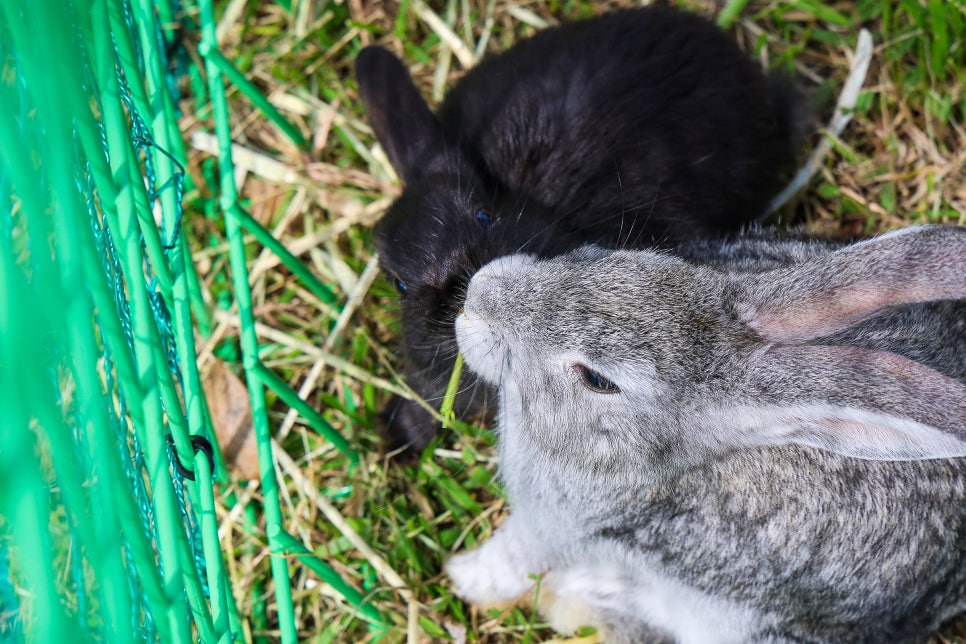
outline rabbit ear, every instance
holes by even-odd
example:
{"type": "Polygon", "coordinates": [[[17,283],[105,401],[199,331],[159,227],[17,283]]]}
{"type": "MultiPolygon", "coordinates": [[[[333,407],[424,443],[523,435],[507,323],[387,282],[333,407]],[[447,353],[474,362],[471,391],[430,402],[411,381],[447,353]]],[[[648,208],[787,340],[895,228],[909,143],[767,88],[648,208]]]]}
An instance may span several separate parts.
{"type": "Polygon", "coordinates": [[[966,227],[923,226],[888,234],[792,267],[759,274],[739,297],[738,315],[770,344],[750,357],[741,395],[756,402],[738,414],[746,420],[732,419],[744,434],[736,439],[742,444],[803,443],[855,457],[887,460],[966,457],[966,384],[897,354],[865,348],[804,344],[852,326],[891,306],[944,299],[966,298],[966,227]]]}
{"type": "Polygon", "coordinates": [[[445,151],[445,142],[441,125],[413,83],[407,69],[397,57],[385,49],[372,46],[362,50],[356,58],[355,67],[356,76],[369,121],[378,139],[386,151],[394,167],[404,182],[411,183],[419,179],[427,169],[434,166],[434,162],[442,158],[445,151]]]}
{"type": "Polygon", "coordinates": [[[950,226],[924,226],[904,229],[853,245],[816,259],[755,276],[739,299],[738,312],[740,318],[768,341],[779,343],[802,343],[848,328],[888,307],[909,303],[966,298],[966,228],[950,226]]]}
{"type": "Polygon", "coordinates": [[[743,391],[735,397],[755,399],[754,405],[724,409],[723,427],[737,428],[736,442],[743,445],[797,443],[825,449],[852,457],[879,460],[912,460],[966,456],[966,385],[956,380],[896,354],[854,347],[824,346],[785,346],[766,349],[750,360],[743,391]]]}

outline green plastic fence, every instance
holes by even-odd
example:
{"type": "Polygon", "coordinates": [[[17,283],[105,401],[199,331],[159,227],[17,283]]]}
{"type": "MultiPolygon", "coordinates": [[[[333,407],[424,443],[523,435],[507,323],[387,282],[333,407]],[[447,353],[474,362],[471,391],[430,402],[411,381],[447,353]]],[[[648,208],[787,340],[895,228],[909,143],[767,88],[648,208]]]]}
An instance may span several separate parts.
{"type": "MultiPolygon", "coordinates": [[[[165,50],[179,36],[171,27],[179,6],[142,0],[6,0],[0,3],[0,498],[0,640],[43,642],[78,641],[230,642],[252,637],[237,612],[219,546],[211,464],[201,447],[211,434],[194,356],[193,321],[208,326],[182,225],[183,151],[175,110],[175,82],[165,50]]],[[[288,573],[288,556],[308,566],[354,605],[378,634],[387,623],[364,597],[282,527],[263,388],[267,384],[340,450],[352,455],[346,440],[259,360],[241,229],[277,254],[320,298],[334,303],[337,296],[241,209],[234,186],[224,82],[231,82],[299,145],[303,139],[214,47],[214,17],[210,1],[198,5],[208,85],[220,147],[221,204],[231,245],[231,267],[242,324],[242,343],[259,449],[264,506],[245,512],[265,514],[281,640],[294,643],[297,634],[288,573]]],[[[255,628],[265,628],[256,602],[255,628]]]]}
{"type": "Polygon", "coordinates": [[[193,278],[181,224],[182,150],[157,19],[173,9],[144,3],[8,0],[0,4],[0,200],[0,397],[0,637],[31,641],[231,641],[242,633],[218,545],[209,457],[194,451],[192,436],[206,436],[204,404],[195,365],[190,302],[193,278]]]}
{"type": "Polygon", "coordinates": [[[345,439],[315,410],[299,397],[298,393],[260,361],[242,231],[251,233],[257,241],[277,254],[284,265],[296,275],[323,301],[334,304],[338,297],[242,208],[234,181],[234,167],[232,162],[229,112],[225,96],[225,82],[232,83],[298,146],[305,146],[306,140],[217,49],[215,16],[210,0],[201,0],[200,5],[201,33],[200,52],[205,59],[209,90],[219,147],[220,201],[229,241],[232,276],[239,313],[244,366],[251,399],[253,422],[259,448],[260,473],[268,540],[272,554],[271,567],[277,605],[280,635],[283,642],[295,642],[297,638],[288,568],[288,555],[298,555],[297,561],[308,567],[358,609],[360,616],[371,624],[377,638],[390,625],[360,591],[344,581],[332,568],[318,558],[302,543],[283,529],[265,401],[265,387],[271,388],[287,404],[300,413],[311,426],[353,460],[358,460],[345,439]]]}

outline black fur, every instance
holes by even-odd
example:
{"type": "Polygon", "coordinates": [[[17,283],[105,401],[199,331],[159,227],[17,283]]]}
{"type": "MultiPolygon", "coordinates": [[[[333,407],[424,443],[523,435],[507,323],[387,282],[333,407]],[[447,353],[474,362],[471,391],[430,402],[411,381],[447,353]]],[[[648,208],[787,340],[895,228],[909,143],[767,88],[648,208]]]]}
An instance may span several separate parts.
{"type": "MultiPolygon", "coordinates": [[[[794,163],[798,103],[787,77],[764,74],[727,35],[705,19],[663,6],[617,12],[543,31],[501,54],[485,59],[452,88],[434,117],[396,56],[373,46],[360,52],[355,69],[370,121],[406,188],[374,231],[382,265],[392,280],[404,284],[402,353],[409,384],[432,404],[439,404],[456,352],[453,324],[469,279],[482,265],[499,256],[522,251],[542,256],[557,255],[588,242],[614,247],[665,247],[734,230],[761,214],[794,163]]],[[[430,414],[413,402],[396,397],[386,411],[388,447],[422,449],[438,429],[430,414]]],[[[462,417],[484,411],[493,393],[469,375],[462,379],[456,409],[462,417]]]]}

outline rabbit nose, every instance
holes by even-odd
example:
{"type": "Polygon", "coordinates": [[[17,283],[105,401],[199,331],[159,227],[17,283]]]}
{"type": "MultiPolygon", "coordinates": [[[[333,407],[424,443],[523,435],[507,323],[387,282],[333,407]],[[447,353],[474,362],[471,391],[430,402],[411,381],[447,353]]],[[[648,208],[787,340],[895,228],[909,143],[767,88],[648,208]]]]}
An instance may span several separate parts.
{"type": "Polygon", "coordinates": [[[520,294],[524,280],[535,260],[531,255],[515,255],[499,258],[485,265],[470,280],[466,292],[464,307],[466,312],[484,318],[506,318],[509,311],[521,304],[520,299],[513,294],[520,294]]]}

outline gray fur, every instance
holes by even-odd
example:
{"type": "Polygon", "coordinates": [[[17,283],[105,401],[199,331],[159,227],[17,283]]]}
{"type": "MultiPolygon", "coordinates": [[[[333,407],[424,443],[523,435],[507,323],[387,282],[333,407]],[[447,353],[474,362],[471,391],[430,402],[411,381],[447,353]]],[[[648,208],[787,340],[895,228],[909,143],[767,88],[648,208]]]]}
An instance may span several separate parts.
{"type": "Polygon", "coordinates": [[[752,234],[721,245],[694,244],[676,256],[646,251],[605,251],[591,247],[551,261],[513,255],[486,266],[472,279],[456,334],[469,367],[500,388],[500,471],[513,511],[494,537],[479,549],[453,557],[447,569],[461,597],[485,605],[513,600],[532,584],[528,575],[542,574],[540,610],[561,631],[592,622],[608,641],[920,641],[966,607],[966,402],[966,228],[927,226],[893,233],[848,247],[752,234]],[[621,387],[618,394],[596,393],[580,383],[576,362],[596,371],[621,387]]]}

